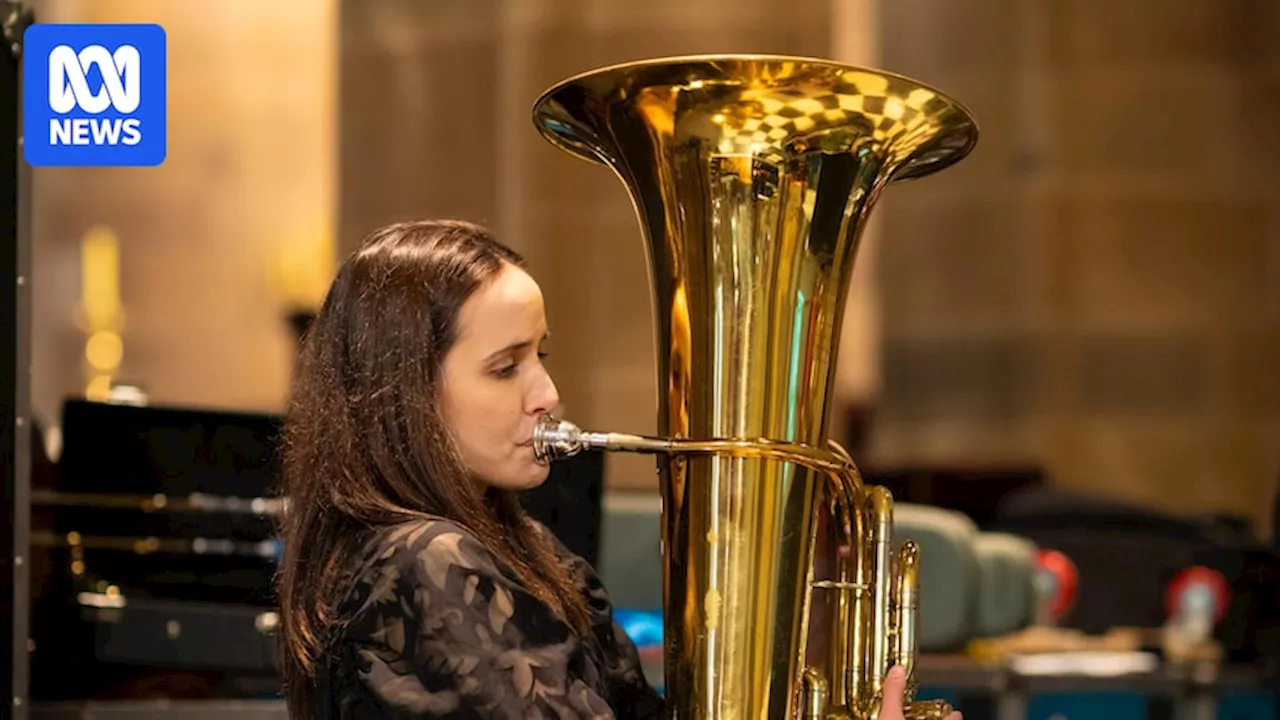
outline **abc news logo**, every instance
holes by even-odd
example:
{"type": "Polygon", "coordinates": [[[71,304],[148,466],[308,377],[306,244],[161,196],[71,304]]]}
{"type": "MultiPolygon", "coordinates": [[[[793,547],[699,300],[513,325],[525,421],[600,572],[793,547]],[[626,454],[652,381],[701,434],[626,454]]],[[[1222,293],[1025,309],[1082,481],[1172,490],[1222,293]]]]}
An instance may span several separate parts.
{"type": "Polygon", "coordinates": [[[154,166],[162,163],[167,153],[167,101],[166,36],[159,25],[78,24],[36,24],[27,28],[24,34],[24,152],[29,163],[38,166],[154,166]]]}
{"type": "MultiPolygon", "coordinates": [[[[112,53],[100,45],[91,45],[77,52],[68,45],[59,45],[49,53],[49,74],[48,103],[53,112],[64,116],[76,110],[95,116],[111,108],[122,116],[134,113],[140,105],[140,53],[133,45],[122,45],[112,53]],[[101,73],[101,87],[96,93],[90,89],[87,71],[94,67],[101,73]]],[[[51,145],[137,145],[142,139],[142,120],[132,117],[63,117],[50,119],[49,133],[51,145]]]]}

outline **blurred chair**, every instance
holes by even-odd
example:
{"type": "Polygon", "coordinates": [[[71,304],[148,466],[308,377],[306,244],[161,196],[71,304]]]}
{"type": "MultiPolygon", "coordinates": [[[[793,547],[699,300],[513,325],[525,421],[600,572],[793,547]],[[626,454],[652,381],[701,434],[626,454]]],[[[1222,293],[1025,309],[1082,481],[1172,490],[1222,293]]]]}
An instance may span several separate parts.
{"type": "Polygon", "coordinates": [[[605,585],[609,590],[615,608],[650,611],[662,609],[662,565],[660,535],[661,498],[655,493],[632,493],[611,491],[604,494],[600,557],[597,569],[605,585]]]}
{"type": "Polygon", "coordinates": [[[919,646],[922,651],[938,651],[958,649],[974,636],[978,623],[978,605],[982,574],[976,543],[979,532],[977,526],[963,513],[935,507],[898,502],[894,509],[894,535],[896,547],[907,540],[915,541],[920,550],[920,587],[919,646]]]}
{"type": "Polygon", "coordinates": [[[1035,620],[1037,601],[1035,581],[1037,546],[1027,538],[1007,533],[982,532],[975,537],[974,544],[979,570],[976,633],[979,637],[997,637],[1010,634],[1029,627],[1035,620]]]}

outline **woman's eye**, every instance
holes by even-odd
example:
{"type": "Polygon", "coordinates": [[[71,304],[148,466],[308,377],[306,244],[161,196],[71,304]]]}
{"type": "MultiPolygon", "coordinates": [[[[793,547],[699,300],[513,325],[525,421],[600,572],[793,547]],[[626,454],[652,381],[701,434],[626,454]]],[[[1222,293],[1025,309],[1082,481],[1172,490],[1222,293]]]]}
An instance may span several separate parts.
{"type": "Polygon", "coordinates": [[[512,364],[495,369],[492,373],[494,376],[500,379],[505,379],[513,377],[518,367],[514,364],[512,364]]]}
{"type": "Polygon", "coordinates": [[[540,359],[544,359],[548,357],[549,353],[546,351],[540,350],[537,354],[539,358],[540,359]]]}

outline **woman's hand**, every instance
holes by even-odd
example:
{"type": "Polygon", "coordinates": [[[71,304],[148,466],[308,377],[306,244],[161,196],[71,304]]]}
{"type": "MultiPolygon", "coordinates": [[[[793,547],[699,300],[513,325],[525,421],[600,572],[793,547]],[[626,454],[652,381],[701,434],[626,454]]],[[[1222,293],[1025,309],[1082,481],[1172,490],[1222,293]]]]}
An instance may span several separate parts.
{"type": "MultiPolygon", "coordinates": [[[[876,720],[906,720],[904,707],[906,687],[906,672],[901,666],[893,666],[887,675],[883,687],[883,702],[876,720]]],[[[943,720],[962,720],[962,714],[957,711],[946,716],[943,720]]]]}

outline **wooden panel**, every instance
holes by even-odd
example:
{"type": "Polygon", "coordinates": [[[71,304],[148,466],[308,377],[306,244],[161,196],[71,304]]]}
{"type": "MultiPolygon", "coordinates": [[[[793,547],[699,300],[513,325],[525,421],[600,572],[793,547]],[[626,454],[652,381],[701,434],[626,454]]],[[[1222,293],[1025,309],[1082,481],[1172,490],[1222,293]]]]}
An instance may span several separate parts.
{"type": "Polygon", "coordinates": [[[1086,8],[1069,0],[966,4],[962,12],[944,0],[910,0],[885,11],[882,41],[887,63],[972,100],[985,133],[974,156],[925,187],[887,191],[882,230],[886,364],[881,426],[873,434],[873,456],[918,463],[1036,461],[1055,482],[1178,512],[1238,512],[1268,534],[1280,465],[1275,347],[1280,340],[1280,147],[1269,119],[1280,104],[1274,35],[1280,24],[1274,4],[1196,0],[1172,6],[1147,0],[1125,0],[1086,8]],[[1011,352],[1005,344],[1022,337],[1036,339],[1024,352],[1011,352]],[[995,153],[982,154],[990,138],[995,153]]]}
{"type": "MultiPolygon", "coordinates": [[[[334,138],[335,4],[313,0],[263,3],[252,0],[199,3],[142,0],[96,3],[50,0],[42,5],[42,19],[52,22],[159,22],[167,29],[169,53],[169,152],[160,168],[41,168],[35,174],[35,316],[35,399],[45,421],[54,424],[63,397],[83,390],[83,336],[74,319],[80,284],[79,241],[93,226],[106,225],[120,237],[122,298],[125,306],[124,352],[119,378],[145,385],[155,402],[279,411],[287,391],[295,342],[285,317],[291,301],[271,271],[283,261],[295,267],[325,254],[330,243],[335,187],[334,138]]],[[[314,282],[322,286],[330,279],[320,272],[314,282]]]]}

